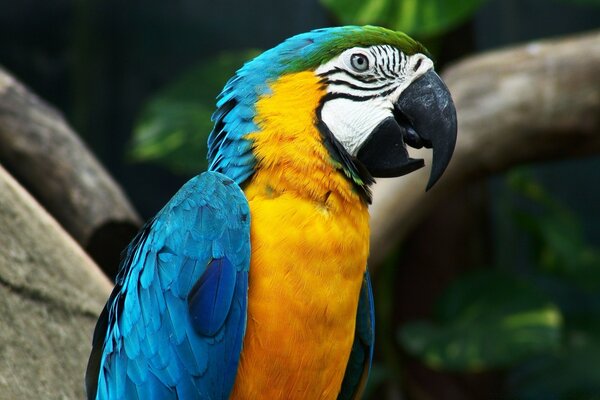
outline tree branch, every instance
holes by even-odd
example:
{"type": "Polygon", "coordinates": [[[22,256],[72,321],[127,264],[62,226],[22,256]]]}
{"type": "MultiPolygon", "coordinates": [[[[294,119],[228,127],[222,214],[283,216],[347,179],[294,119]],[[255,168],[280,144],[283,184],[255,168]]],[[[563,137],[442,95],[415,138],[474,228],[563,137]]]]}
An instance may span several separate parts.
{"type": "Polygon", "coordinates": [[[0,387],[1,397],[15,399],[83,399],[83,375],[91,346],[91,339],[94,325],[112,286],[104,275],[79,246],[39,204],[0,165],[0,387]]]}
{"type": "MultiPolygon", "coordinates": [[[[517,47],[488,53],[467,59],[446,70],[443,77],[453,96],[457,108],[459,129],[456,149],[449,168],[438,184],[428,194],[424,191],[429,171],[428,167],[399,179],[379,181],[374,189],[374,202],[371,208],[372,226],[370,263],[373,267],[380,263],[388,252],[407,235],[428,211],[452,191],[457,190],[468,182],[505,170],[513,166],[536,161],[576,157],[600,153],[600,31],[556,40],[536,42],[517,47]]],[[[430,166],[430,151],[415,151],[415,156],[424,158],[430,166]]]]}
{"type": "Polygon", "coordinates": [[[119,186],[114,181],[68,125],[59,113],[29,91],[0,67],[0,161],[91,255],[105,267],[116,268],[119,254],[140,226],[141,221],[119,186]],[[106,260],[106,254],[117,255],[106,260]]]}

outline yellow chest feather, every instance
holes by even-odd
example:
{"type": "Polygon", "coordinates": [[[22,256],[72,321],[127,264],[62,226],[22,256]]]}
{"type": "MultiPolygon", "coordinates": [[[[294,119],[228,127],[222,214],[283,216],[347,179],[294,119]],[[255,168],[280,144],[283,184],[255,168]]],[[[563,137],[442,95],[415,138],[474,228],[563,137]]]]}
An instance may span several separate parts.
{"type": "Polygon", "coordinates": [[[251,210],[251,235],[252,251],[249,282],[248,321],[242,354],[232,398],[239,399],[269,398],[335,399],[340,388],[353,340],[358,299],[367,260],[369,234],[367,206],[354,191],[351,184],[332,164],[314,123],[316,105],[323,94],[316,77],[310,71],[286,76],[271,85],[272,95],[258,100],[256,121],[261,131],[248,136],[254,143],[258,162],[257,171],[245,190],[251,210]]]}

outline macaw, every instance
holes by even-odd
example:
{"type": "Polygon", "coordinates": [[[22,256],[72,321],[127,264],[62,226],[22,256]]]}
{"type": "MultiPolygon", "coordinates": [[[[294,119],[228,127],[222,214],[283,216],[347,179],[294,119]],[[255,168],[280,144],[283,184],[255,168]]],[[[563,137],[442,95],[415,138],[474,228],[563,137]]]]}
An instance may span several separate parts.
{"type": "Polygon", "coordinates": [[[422,167],[425,161],[409,157],[406,146],[433,148],[432,167],[428,188],[441,177],[453,153],[457,128],[455,111],[449,91],[436,73],[425,48],[405,34],[374,26],[350,26],[319,29],[292,37],[244,65],[227,83],[217,100],[213,130],[208,139],[209,170],[189,180],[153,219],[146,223],[123,254],[115,286],[96,326],[86,377],[87,399],[330,399],[359,399],[370,370],[374,339],[373,301],[368,272],[370,187],[376,177],[398,177],[422,167]]]}

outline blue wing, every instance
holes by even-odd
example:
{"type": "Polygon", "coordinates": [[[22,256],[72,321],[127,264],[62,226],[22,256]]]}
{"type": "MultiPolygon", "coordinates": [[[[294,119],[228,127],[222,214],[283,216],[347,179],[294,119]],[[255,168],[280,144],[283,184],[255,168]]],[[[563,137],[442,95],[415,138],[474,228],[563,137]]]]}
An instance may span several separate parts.
{"type": "Polygon", "coordinates": [[[365,273],[358,306],[357,315],[355,337],[352,349],[345,373],[338,399],[342,400],[359,399],[364,389],[367,382],[373,356],[375,323],[373,295],[368,270],[365,273]]]}
{"type": "Polygon", "coordinates": [[[224,175],[214,172],[207,172],[190,180],[150,222],[139,232],[125,253],[115,287],[100,317],[94,335],[92,352],[86,374],[87,399],[183,400],[228,398],[234,382],[246,325],[247,292],[250,251],[250,217],[247,200],[238,185],[224,175]]]}

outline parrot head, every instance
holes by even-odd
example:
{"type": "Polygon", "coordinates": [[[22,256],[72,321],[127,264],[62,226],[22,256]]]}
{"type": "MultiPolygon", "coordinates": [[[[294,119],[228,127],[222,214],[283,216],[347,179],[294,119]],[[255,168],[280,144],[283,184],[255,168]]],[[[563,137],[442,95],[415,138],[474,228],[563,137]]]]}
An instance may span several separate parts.
{"type": "MultiPolygon", "coordinates": [[[[253,142],[249,137],[260,128],[258,100],[273,95],[275,83],[290,76],[309,75],[311,79],[299,79],[287,92],[301,102],[305,94],[307,82],[319,87],[318,98],[312,109],[311,121],[318,129],[333,163],[358,187],[365,187],[373,182],[373,177],[397,177],[424,167],[424,160],[409,157],[406,146],[433,148],[432,167],[427,189],[431,188],[444,172],[453,153],[457,130],[456,112],[448,89],[434,70],[433,63],[424,47],[403,33],[372,26],[347,26],[316,30],[295,36],[245,64],[227,84],[218,98],[217,110],[213,116],[215,127],[209,138],[209,159],[210,169],[225,173],[241,185],[252,175],[256,161],[253,142]]],[[[293,124],[294,115],[290,114],[288,121],[293,124]]]]}

